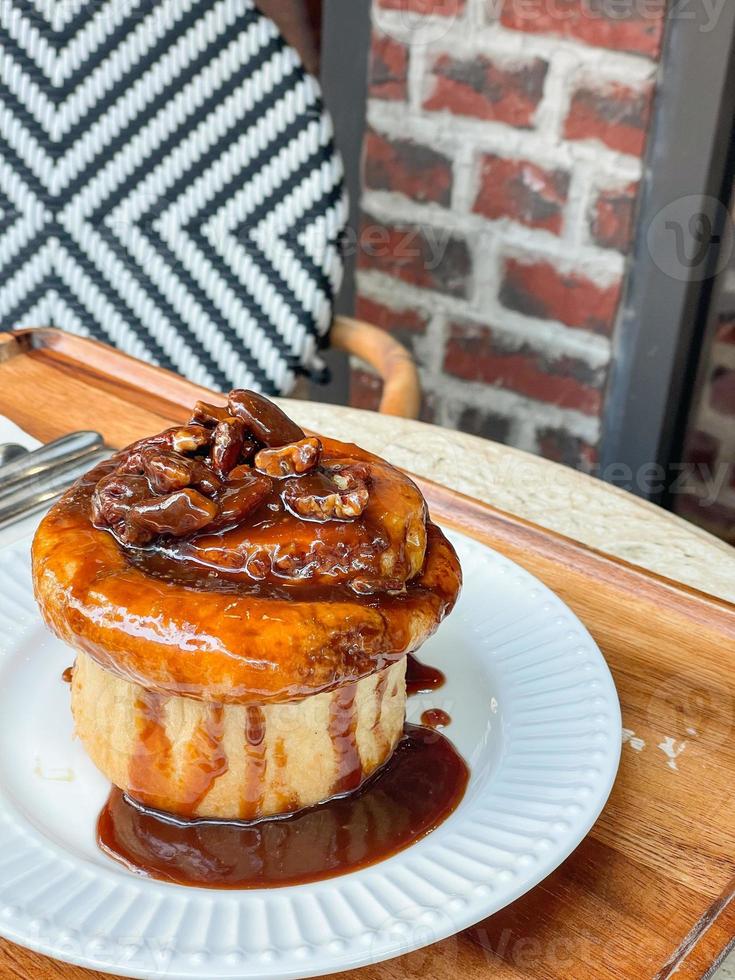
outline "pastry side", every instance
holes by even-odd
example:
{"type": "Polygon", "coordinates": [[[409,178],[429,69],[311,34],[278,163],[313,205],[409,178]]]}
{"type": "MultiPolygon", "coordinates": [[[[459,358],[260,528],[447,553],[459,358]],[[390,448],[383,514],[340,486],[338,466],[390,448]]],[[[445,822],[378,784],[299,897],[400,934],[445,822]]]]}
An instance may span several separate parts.
{"type": "Polygon", "coordinates": [[[461,569],[451,544],[429,518],[421,490],[404,474],[356,446],[307,435],[276,406],[255,392],[233,391],[224,406],[196,403],[190,422],[140,440],[96,467],[72,487],[40,522],[32,547],[35,596],[48,626],[77,652],[71,698],[77,732],[96,766],[136,803],[180,817],[246,820],[293,812],[355,789],[389,759],[401,737],[405,716],[405,655],[418,649],[453,608],[461,585],[461,569]]]}
{"type": "Polygon", "coordinates": [[[402,734],[405,714],[405,658],[353,684],[292,702],[267,705],[224,705],[161,694],[124,679],[99,666],[92,658],[80,651],[72,675],[72,705],[76,732],[93,762],[108,779],[136,801],[151,808],[190,818],[250,820],[301,809],[355,789],[390,757],[402,734]]]}

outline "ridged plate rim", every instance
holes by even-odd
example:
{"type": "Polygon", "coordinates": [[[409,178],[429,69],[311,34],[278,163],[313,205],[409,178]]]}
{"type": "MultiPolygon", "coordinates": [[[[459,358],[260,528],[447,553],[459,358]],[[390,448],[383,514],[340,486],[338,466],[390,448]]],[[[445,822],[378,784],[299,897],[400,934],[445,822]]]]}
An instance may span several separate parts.
{"type": "MultiPolygon", "coordinates": [[[[472,785],[456,813],[428,838],[387,861],[351,875],[293,888],[235,892],[188,889],[134,877],[111,862],[109,868],[88,864],[44,836],[13,804],[0,784],[0,870],[0,936],[68,963],[125,976],[193,980],[203,975],[218,980],[312,977],[373,964],[447,938],[505,907],[547,877],[579,844],[598,818],[613,785],[620,758],[621,724],[619,701],[610,672],[593,638],[562,600],[524,569],[468,536],[447,531],[459,551],[467,584],[454,616],[480,644],[496,637],[482,656],[502,680],[503,723],[501,751],[486,786],[472,785]],[[133,964],[124,962],[124,924],[137,916],[139,937],[155,936],[162,922],[174,923],[169,962],[164,964],[152,941],[133,964]],[[84,921],[104,923],[109,943],[118,943],[118,953],[95,947],[90,927],[75,929],[72,911],[82,900],[91,911],[84,921]],[[491,633],[468,605],[467,595],[484,582],[495,598],[485,621],[494,620],[491,633]],[[527,776],[543,766],[532,761],[556,752],[569,762],[555,783],[527,776]],[[544,818],[519,812],[525,786],[535,790],[550,813],[544,818]],[[503,623],[500,613],[520,597],[523,601],[523,634],[511,633],[519,618],[503,623]],[[51,891],[57,904],[52,914],[38,915],[32,904],[51,891]],[[222,936],[235,918],[237,940],[223,945],[222,936]],[[533,832],[519,830],[524,820],[537,825],[533,832]],[[239,930],[247,918],[248,949],[239,930]],[[540,722],[527,716],[545,712],[552,714],[540,722]],[[542,798],[560,793],[564,802],[542,798]],[[526,838],[523,848],[507,841],[526,838]]],[[[15,654],[25,632],[38,628],[39,618],[30,588],[29,539],[0,550],[0,666],[15,654]]],[[[487,761],[480,754],[472,766],[479,770],[487,761]]]]}

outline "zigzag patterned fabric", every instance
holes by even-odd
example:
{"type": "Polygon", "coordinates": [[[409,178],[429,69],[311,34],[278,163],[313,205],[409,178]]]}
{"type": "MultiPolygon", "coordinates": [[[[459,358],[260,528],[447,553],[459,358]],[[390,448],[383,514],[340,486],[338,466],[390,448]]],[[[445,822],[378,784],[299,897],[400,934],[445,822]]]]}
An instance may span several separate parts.
{"type": "Polygon", "coordinates": [[[342,168],[318,86],[271,21],[245,0],[5,0],[0,5],[0,326],[4,329],[48,324],[108,342],[133,355],[168,367],[203,385],[220,389],[249,386],[270,394],[289,393],[298,374],[320,372],[319,350],[331,323],[333,301],[342,273],[340,242],[347,215],[342,168]]]}

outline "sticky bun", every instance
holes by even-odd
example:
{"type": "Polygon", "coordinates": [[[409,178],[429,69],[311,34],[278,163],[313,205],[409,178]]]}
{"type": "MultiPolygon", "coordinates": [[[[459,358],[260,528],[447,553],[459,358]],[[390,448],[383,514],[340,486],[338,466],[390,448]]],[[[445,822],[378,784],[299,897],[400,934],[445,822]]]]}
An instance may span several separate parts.
{"type": "Polygon", "coordinates": [[[72,705],[77,733],[97,767],[137,803],[180,816],[249,820],[303,808],[355,789],[391,756],[405,725],[405,658],[431,635],[456,601],[462,575],[452,546],[429,520],[423,495],[407,476],[356,446],[306,434],[267,398],[249,391],[232,391],[225,407],[198,402],[188,423],[137,442],[96,467],[67,492],[41,522],[32,546],[36,597],[49,627],[77,651],[72,680],[72,705]]]}

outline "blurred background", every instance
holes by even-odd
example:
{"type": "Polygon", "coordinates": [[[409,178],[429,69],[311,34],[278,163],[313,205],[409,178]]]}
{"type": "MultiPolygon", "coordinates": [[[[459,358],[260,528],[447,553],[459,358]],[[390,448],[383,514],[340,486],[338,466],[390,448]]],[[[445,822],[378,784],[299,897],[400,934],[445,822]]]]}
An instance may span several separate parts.
{"type": "MultiPolygon", "coordinates": [[[[423,395],[421,418],[516,446],[589,472],[666,506],[732,542],[735,538],[735,266],[731,217],[735,110],[734,4],[639,0],[284,0],[263,4],[322,78],[327,105],[333,114],[352,196],[354,237],[339,307],[390,331],[411,350],[420,367],[423,395]]],[[[381,388],[376,374],[333,361],[332,398],[375,409],[381,388]]]]}
{"type": "Polygon", "coordinates": [[[0,7],[0,315],[5,328],[52,325],[108,341],[220,390],[237,384],[375,410],[384,392],[381,376],[353,354],[378,351],[374,364],[395,358],[388,337],[410,350],[421,376],[401,413],[541,455],[632,491],[735,543],[735,248],[731,215],[735,148],[735,2],[718,0],[262,0],[259,4],[320,83],[324,98],[250,1],[182,6],[157,0],[9,0],[0,7]],[[364,325],[328,334],[334,313],[356,317],[364,325]],[[349,217],[342,194],[342,166],[331,141],[330,114],[349,192],[349,217]]]}

